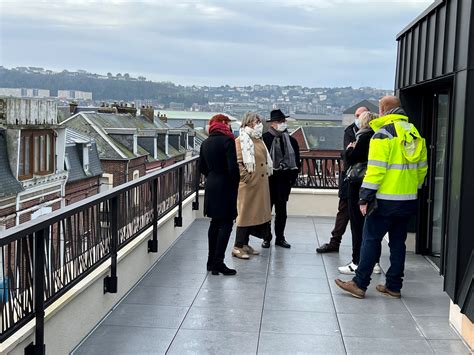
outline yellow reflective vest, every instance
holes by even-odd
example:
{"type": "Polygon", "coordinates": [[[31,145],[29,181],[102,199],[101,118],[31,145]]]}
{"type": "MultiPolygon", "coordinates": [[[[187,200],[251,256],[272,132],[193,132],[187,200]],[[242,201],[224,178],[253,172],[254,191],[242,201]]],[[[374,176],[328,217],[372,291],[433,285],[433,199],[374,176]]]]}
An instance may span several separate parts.
{"type": "Polygon", "coordinates": [[[370,142],[367,171],[361,188],[360,197],[361,202],[373,200],[374,192],[377,199],[396,201],[416,200],[418,188],[422,187],[428,168],[426,143],[413,124],[408,122],[408,117],[400,114],[390,114],[374,120],[369,123],[371,127],[375,132],[370,142]]]}

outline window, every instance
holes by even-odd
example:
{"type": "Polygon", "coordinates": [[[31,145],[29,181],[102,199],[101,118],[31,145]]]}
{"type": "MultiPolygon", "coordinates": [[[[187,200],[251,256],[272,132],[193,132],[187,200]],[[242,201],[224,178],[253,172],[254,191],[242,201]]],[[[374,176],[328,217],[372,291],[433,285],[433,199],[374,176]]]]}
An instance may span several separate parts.
{"type": "Polygon", "coordinates": [[[31,178],[33,174],[40,175],[50,174],[54,172],[54,138],[53,131],[49,130],[43,130],[39,131],[21,131],[20,146],[19,171],[18,175],[20,180],[31,178]]]}

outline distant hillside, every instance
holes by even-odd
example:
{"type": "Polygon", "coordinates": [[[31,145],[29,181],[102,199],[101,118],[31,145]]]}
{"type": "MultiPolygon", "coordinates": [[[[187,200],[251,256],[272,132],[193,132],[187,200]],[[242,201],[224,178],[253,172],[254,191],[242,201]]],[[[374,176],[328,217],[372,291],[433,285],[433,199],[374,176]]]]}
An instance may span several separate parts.
{"type": "Polygon", "coordinates": [[[94,100],[102,100],[113,99],[120,100],[153,99],[166,104],[170,102],[180,102],[188,106],[192,105],[193,103],[206,104],[207,100],[199,93],[188,92],[184,87],[178,86],[171,83],[161,83],[134,79],[130,80],[123,77],[119,79],[116,77],[109,78],[95,74],[70,72],[64,71],[60,73],[42,73],[26,72],[13,69],[0,68],[0,87],[13,88],[32,88],[49,89],[52,96],[56,96],[58,90],[76,90],[92,92],[94,100]]]}

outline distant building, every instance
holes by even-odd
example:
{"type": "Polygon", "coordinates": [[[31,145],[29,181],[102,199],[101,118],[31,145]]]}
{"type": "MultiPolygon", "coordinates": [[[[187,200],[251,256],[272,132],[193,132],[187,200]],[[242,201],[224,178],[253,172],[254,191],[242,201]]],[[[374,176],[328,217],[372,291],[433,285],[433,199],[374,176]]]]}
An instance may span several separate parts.
{"type": "Polygon", "coordinates": [[[37,98],[46,98],[50,97],[50,91],[45,89],[23,88],[0,88],[0,96],[24,97],[37,98]]]}
{"type": "Polygon", "coordinates": [[[64,168],[65,144],[65,130],[58,125],[56,103],[51,100],[0,97],[0,229],[5,229],[36,218],[59,208],[64,204],[63,199],[68,173],[64,168]]]}
{"type": "MultiPolygon", "coordinates": [[[[194,125],[195,128],[201,128],[206,129],[210,119],[215,115],[221,112],[205,112],[183,111],[157,110],[155,110],[155,114],[159,117],[170,126],[175,128],[180,127],[191,121],[194,125]]],[[[231,119],[232,123],[232,127],[234,131],[238,130],[237,119],[231,115],[225,114],[231,119]]]]}
{"type": "Polygon", "coordinates": [[[60,99],[66,99],[71,100],[69,99],[80,100],[91,100],[93,99],[92,94],[92,92],[88,92],[75,90],[58,90],[58,95],[56,96],[60,99]]]}
{"type": "Polygon", "coordinates": [[[93,139],[96,143],[99,156],[104,174],[102,183],[109,186],[114,187],[142,176],[147,172],[159,168],[170,165],[185,158],[189,146],[188,137],[189,128],[171,128],[161,121],[153,116],[153,108],[142,108],[141,115],[137,116],[135,108],[123,105],[118,107],[103,107],[96,111],[80,111],[62,122],[62,126],[70,128],[93,139]]]}
{"type": "Polygon", "coordinates": [[[373,112],[378,114],[379,110],[379,108],[378,101],[374,100],[364,100],[350,107],[343,112],[343,116],[342,123],[344,126],[348,126],[354,122],[354,115],[356,111],[359,107],[365,107],[369,109],[369,111],[373,112]]]}
{"type": "Polygon", "coordinates": [[[101,178],[103,172],[99,157],[96,142],[89,137],[81,134],[70,129],[66,129],[65,167],[65,170],[69,172],[65,190],[65,204],[68,205],[100,192],[101,178]]]}
{"type": "Polygon", "coordinates": [[[343,117],[340,115],[332,115],[312,114],[292,114],[289,116],[297,121],[324,122],[330,123],[333,125],[338,126],[342,125],[343,117]]]}
{"type": "Polygon", "coordinates": [[[291,135],[297,140],[300,148],[300,153],[302,157],[339,157],[343,149],[343,144],[344,126],[302,126],[293,131],[291,135]]]}

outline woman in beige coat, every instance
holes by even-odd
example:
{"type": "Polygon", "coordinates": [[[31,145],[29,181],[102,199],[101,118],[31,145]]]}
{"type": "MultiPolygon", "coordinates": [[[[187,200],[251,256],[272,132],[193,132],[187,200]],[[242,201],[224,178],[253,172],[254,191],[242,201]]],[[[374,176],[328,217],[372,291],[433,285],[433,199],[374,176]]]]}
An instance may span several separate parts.
{"type": "Polygon", "coordinates": [[[271,233],[270,225],[271,217],[271,204],[268,178],[273,172],[271,159],[267,149],[261,138],[262,136],[263,125],[260,117],[255,113],[249,112],[244,115],[241,126],[240,134],[236,141],[237,160],[240,168],[240,180],[238,194],[237,210],[238,210],[236,239],[232,254],[235,258],[248,259],[249,255],[256,255],[259,253],[249,246],[249,236],[253,235],[263,239],[268,238],[271,233]]]}

